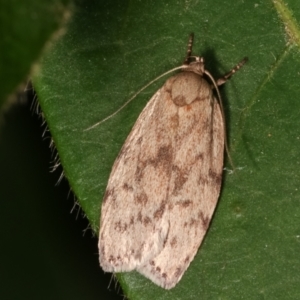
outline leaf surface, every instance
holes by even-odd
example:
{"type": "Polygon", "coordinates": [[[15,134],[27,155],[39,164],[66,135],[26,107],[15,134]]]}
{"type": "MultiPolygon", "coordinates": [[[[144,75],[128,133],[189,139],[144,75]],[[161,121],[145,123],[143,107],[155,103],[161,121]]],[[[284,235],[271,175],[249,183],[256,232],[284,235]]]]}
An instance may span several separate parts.
{"type": "Polygon", "coordinates": [[[120,1],[77,2],[76,12],[66,34],[43,60],[41,70],[34,81],[41,105],[67,177],[94,230],[98,232],[101,203],[112,164],[139,114],[147,102],[166,79],[160,80],[149,87],[117,115],[90,131],[83,131],[114,112],[139,89],[157,76],[182,63],[185,56],[189,32],[195,32],[194,54],[205,57],[207,69],[217,78],[228,71],[246,55],[250,60],[221,90],[225,108],[227,129],[231,155],[236,168],[231,172],[231,166],[226,164],[221,196],[207,235],[196,257],[178,285],[169,292],[161,289],[136,272],[118,274],[125,294],[131,299],[199,299],[277,299],[297,299],[300,292],[299,254],[300,230],[299,180],[300,112],[300,60],[298,39],[300,14],[299,2],[290,0],[287,4],[280,1],[188,1],[120,1]]]}

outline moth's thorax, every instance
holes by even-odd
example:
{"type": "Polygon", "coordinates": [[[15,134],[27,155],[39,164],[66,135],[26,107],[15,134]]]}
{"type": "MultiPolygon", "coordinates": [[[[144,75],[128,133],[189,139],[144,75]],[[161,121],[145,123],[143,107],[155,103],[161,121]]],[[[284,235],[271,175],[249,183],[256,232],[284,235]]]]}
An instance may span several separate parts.
{"type": "Polygon", "coordinates": [[[197,57],[191,57],[195,59],[195,60],[191,62],[187,65],[185,65],[183,71],[190,71],[200,75],[201,76],[203,76],[203,74],[205,71],[204,59],[205,58],[196,56],[197,57]]]}
{"type": "Polygon", "coordinates": [[[174,103],[178,106],[182,106],[189,105],[195,101],[204,101],[209,98],[210,99],[212,95],[212,90],[208,82],[200,75],[190,71],[186,71],[186,68],[182,72],[170,78],[166,83],[166,87],[167,91],[171,94],[171,97],[174,103]]]}

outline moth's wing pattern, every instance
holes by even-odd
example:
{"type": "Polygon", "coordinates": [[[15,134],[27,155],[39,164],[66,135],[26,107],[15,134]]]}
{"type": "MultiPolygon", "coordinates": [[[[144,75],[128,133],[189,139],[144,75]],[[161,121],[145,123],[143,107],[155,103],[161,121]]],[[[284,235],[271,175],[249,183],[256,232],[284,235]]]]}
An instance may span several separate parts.
{"type": "MultiPolygon", "coordinates": [[[[164,128],[168,132],[174,130],[172,137],[173,153],[172,170],[167,199],[167,211],[163,216],[169,225],[168,235],[162,251],[144,264],[139,266],[137,270],[157,284],[167,289],[174,287],[180,279],[194,257],[204,237],[216,206],[221,186],[224,150],[224,123],[219,105],[212,95],[205,98],[205,94],[200,101],[195,101],[190,105],[179,107],[172,118],[177,120],[178,128],[164,128]]],[[[168,104],[167,99],[163,99],[164,103],[168,104]]],[[[190,91],[188,86],[183,90],[190,91]]]]}
{"type": "Polygon", "coordinates": [[[112,169],[102,207],[99,242],[100,263],[104,271],[113,272],[129,271],[135,269],[163,288],[172,288],[180,279],[194,257],[203,239],[216,205],[220,189],[223,162],[224,130],[223,121],[219,106],[212,94],[210,86],[202,77],[191,72],[183,72],[170,78],[165,84],[152,98],[142,112],[126,141],[112,169]],[[185,98],[190,98],[185,106],[185,98]]]}
{"type": "Polygon", "coordinates": [[[166,212],[168,189],[172,165],[168,163],[172,155],[171,138],[168,133],[162,129],[166,112],[161,111],[161,90],[158,90],[143,110],[123,146],[113,166],[102,205],[99,240],[99,254],[100,264],[105,272],[115,272],[130,271],[145,263],[162,251],[169,228],[169,220],[163,217],[166,212]]]}

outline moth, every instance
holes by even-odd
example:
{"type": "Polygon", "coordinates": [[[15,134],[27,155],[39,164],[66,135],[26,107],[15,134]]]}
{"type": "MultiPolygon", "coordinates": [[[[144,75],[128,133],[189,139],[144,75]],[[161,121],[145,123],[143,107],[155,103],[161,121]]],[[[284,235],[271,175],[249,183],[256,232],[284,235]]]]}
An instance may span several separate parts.
{"type": "Polygon", "coordinates": [[[191,34],[186,57],[179,73],[169,78],[161,88],[155,93],[141,113],[125,142],[112,168],[102,205],[99,238],[99,258],[101,267],[107,272],[126,272],[135,270],[165,289],[172,289],[179,281],[195,256],[207,230],[219,197],[222,180],[224,149],[226,145],[225,123],[221,99],[218,86],[224,83],[247,61],[246,57],[227,74],[215,81],[210,73],[205,68],[203,57],[192,56],[193,33],[191,34]]]}

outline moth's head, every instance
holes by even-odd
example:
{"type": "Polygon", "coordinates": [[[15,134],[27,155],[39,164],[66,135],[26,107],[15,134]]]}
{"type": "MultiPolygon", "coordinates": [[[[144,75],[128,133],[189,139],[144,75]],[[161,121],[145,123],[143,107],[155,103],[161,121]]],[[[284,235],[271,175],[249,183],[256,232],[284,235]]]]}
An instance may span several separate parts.
{"type": "Polygon", "coordinates": [[[188,71],[193,72],[202,76],[205,70],[204,62],[204,58],[203,57],[195,56],[190,56],[189,59],[188,63],[183,65],[183,71],[188,71]]]}

